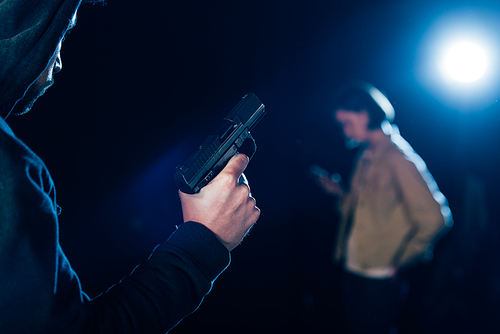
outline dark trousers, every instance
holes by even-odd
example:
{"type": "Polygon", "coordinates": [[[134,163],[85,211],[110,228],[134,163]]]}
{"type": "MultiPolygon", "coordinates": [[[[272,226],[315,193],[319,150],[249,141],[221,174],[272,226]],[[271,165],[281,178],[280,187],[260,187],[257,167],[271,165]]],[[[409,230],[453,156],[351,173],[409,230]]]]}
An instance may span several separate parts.
{"type": "Polygon", "coordinates": [[[352,334],[380,334],[397,333],[397,320],[409,287],[408,283],[399,274],[395,278],[385,279],[372,279],[362,277],[343,271],[341,282],[341,296],[345,322],[347,333],[352,334]]]}

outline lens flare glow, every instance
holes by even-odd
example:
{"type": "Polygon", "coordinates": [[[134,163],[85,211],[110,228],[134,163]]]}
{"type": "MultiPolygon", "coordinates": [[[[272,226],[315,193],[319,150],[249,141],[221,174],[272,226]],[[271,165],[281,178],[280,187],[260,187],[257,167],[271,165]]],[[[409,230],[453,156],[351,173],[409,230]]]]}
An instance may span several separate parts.
{"type": "Polygon", "coordinates": [[[461,82],[472,82],[478,80],[485,72],[487,64],[486,54],[476,45],[469,43],[460,43],[451,48],[448,53],[445,62],[448,73],[455,79],[461,82]]]}

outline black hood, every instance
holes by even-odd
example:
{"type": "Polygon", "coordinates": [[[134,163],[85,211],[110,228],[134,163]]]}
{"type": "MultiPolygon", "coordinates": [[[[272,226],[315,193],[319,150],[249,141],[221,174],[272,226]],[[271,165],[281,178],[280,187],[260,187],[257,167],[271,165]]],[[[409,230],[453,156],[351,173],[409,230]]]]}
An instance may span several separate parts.
{"type": "Polygon", "coordinates": [[[0,0],[0,117],[6,118],[17,102],[22,98],[29,87],[42,73],[47,66],[57,47],[70,25],[73,17],[80,4],[80,0],[0,0]]]}

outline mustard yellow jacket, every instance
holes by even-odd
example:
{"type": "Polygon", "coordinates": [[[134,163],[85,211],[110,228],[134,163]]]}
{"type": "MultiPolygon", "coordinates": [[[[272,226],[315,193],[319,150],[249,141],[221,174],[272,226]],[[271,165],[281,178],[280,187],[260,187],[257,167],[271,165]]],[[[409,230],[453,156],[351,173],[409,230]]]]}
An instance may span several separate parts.
{"type": "Polygon", "coordinates": [[[350,245],[355,252],[358,265],[363,269],[392,266],[400,267],[431,253],[433,243],[442,232],[452,226],[451,214],[447,202],[427,168],[425,163],[399,134],[396,128],[383,144],[373,149],[370,155],[363,152],[358,159],[351,181],[350,190],[339,203],[339,208],[341,217],[336,245],[334,249],[334,260],[339,261],[345,258],[346,247],[349,237],[353,238],[350,245]]]}

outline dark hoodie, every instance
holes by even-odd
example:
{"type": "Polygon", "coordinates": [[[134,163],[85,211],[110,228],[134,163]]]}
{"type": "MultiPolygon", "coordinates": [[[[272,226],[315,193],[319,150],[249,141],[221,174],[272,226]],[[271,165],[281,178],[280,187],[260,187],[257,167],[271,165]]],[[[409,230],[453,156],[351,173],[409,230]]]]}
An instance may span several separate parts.
{"type": "Polygon", "coordinates": [[[165,333],[187,315],[195,310],[211,288],[213,282],[229,263],[229,252],[205,226],[191,222],[182,224],[167,241],[157,247],[147,261],[136,267],[133,273],[92,301],[82,290],[77,275],[72,269],[60,246],[58,236],[58,209],[54,184],[45,165],[29,148],[16,137],[4,120],[16,103],[47,66],[80,3],[80,0],[0,0],[0,120],[0,333],[52,333],[165,333]]]}

